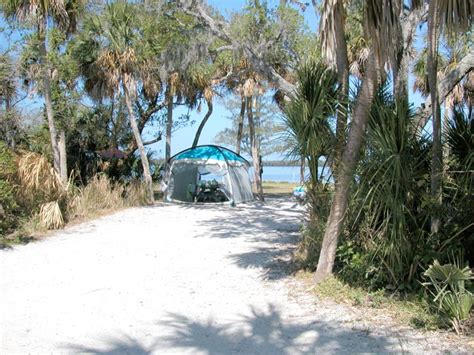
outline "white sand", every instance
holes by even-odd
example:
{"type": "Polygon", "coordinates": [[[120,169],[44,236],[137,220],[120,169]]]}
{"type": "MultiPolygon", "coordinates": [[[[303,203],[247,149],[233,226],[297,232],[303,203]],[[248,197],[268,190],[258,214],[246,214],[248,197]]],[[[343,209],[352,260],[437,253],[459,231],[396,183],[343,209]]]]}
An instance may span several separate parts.
{"type": "Polygon", "coordinates": [[[306,293],[295,279],[285,273],[285,267],[297,240],[301,214],[300,207],[289,201],[275,200],[263,205],[241,205],[235,208],[224,206],[193,206],[161,205],[156,207],[130,209],[58,232],[39,242],[0,251],[0,354],[84,352],[103,354],[185,353],[214,354],[244,353],[251,354],[345,353],[364,352],[398,352],[427,353],[462,350],[438,335],[396,330],[388,325],[372,327],[358,320],[357,311],[347,307],[315,300],[306,293]]]}

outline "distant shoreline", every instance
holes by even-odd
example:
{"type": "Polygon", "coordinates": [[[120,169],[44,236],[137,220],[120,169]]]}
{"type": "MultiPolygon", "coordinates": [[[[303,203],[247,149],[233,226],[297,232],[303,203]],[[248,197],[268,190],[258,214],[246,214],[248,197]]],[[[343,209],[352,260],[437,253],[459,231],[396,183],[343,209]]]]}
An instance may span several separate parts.
{"type": "Polygon", "coordinates": [[[282,167],[287,166],[295,166],[299,167],[300,165],[300,161],[263,161],[263,167],[268,166],[278,166],[282,167]]]}

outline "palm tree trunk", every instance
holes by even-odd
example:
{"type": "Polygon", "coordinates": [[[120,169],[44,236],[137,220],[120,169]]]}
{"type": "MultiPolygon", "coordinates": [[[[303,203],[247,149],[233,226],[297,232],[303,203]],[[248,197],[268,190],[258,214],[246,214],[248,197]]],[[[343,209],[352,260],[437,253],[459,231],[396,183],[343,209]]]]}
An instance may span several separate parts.
{"type": "Polygon", "coordinates": [[[237,132],[236,143],[236,150],[237,154],[240,154],[241,148],[241,144],[243,132],[244,120],[245,116],[246,100],[245,95],[241,94],[241,108],[239,118],[238,128],[237,132]]]}
{"type": "Polygon", "coordinates": [[[305,179],[305,158],[303,157],[301,157],[300,164],[300,185],[304,185],[305,179]]]}
{"type": "Polygon", "coordinates": [[[169,160],[171,157],[171,140],[173,121],[173,97],[171,94],[172,91],[170,87],[168,87],[167,92],[167,113],[166,132],[165,155],[165,172],[166,176],[168,176],[168,172],[169,166],[168,167],[169,160]]]}
{"type": "MultiPolygon", "coordinates": [[[[341,85],[339,97],[341,102],[347,102],[349,90],[349,65],[345,32],[345,14],[343,0],[336,0],[330,11],[333,23],[334,35],[334,45],[336,54],[335,58],[335,62],[339,85],[341,85]]],[[[336,135],[335,158],[333,161],[333,175],[337,181],[338,174],[337,170],[342,158],[345,144],[345,137],[347,122],[347,115],[346,110],[338,110],[336,117],[336,135]]],[[[320,4],[316,0],[312,0],[313,6],[318,17],[320,16],[319,9],[320,4]]],[[[324,3],[323,7],[329,6],[324,3]]]]}
{"type": "MultiPolygon", "coordinates": [[[[428,46],[429,50],[427,63],[428,67],[428,80],[430,91],[431,102],[433,122],[433,138],[432,151],[431,174],[431,192],[433,200],[438,208],[442,205],[442,177],[443,163],[442,159],[441,122],[440,105],[437,84],[438,62],[438,45],[439,27],[438,14],[439,10],[437,1],[431,1],[429,5],[428,28],[428,46]]],[[[439,212],[436,208],[431,218],[431,233],[438,233],[440,224],[439,212]]]]}
{"type": "Polygon", "coordinates": [[[408,98],[408,81],[409,65],[410,57],[408,53],[404,53],[400,63],[400,65],[396,72],[394,83],[394,94],[396,99],[398,103],[402,103],[405,105],[402,107],[409,107],[408,98]]]}
{"type": "MultiPolygon", "coordinates": [[[[336,7],[335,20],[336,52],[336,64],[338,80],[341,86],[339,98],[341,102],[347,102],[349,90],[349,65],[346,40],[345,35],[344,11],[342,1],[339,0],[336,7]]],[[[338,175],[337,168],[341,160],[343,154],[345,142],[345,134],[347,123],[347,116],[345,110],[338,110],[336,118],[336,138],[335,163],[334,175],[337,180],[338,175]]]]}
{"type": "Polygon", "coordinates": [[[314,278],[314,282],[319,282],[331,274],[333,269],[339,236],[341,232],[348,203],[349,195],[354,171],[358,163],[360,152],[364,139],[369,113],[377,85],[377,66],[372,52],[367,63],[366,74],[362,86],[354,111],[352,125],[339,169],[339,177],[335,184],[335,190],[330,212],[326,226],[321,250],[317,268],[314,278]]]}
{"type": "Polygon", "coordinates": [[[261,166],[259,157],[259,153],[258,144],[255,132],[255,125],[253,116],[252,97],[248,97],[247,100],[247,114],[249,127],[251,148],[252,157],[254,172],[255,187],[258,197],[260,201],[264,201],[263,187],[262,184],[260,172],[261,170],[261,166]]]}
{"type": "MultiPolygon", "coordinates": [[[[51,95],[51,88],[49,67],[47,57],[46,39],[43,31],[40,27],[38,30],[38,35],[40,39],[40,47],[39,45],[40,59],[42,64],[43,86],[43,94],[45,102],[46,113],[47,117],[53,156],[53,165],[55,170],[61,178],[64,183],[63,176],[61,169],[61,155],[58,140],[58,136],[55,123],[51,95]]],[[[66,180],[67,178],[67,172],[66,174],[66,180]]]]}
{"type": "Polygon", "coordinates": [[[66,135],[64,130],[62,128],[59,133],[58,145],[60,154],[60,176],[61,180],[64,184],[67,183],[68,177],[67,166],[67,162],[66,141],[66,135]]]}
{"type": "Polygon", "coordinates": [[[148,159],[137,124],[135,115],[133,110],[132,103],[128,89],[125,84],[123,85],[125,100],[129,116],[130,123],[134,137],[137,144],[141,159],[143,170],[144,178],[147,190],[148,198],[150,203],[154,203],[154,195],[150,170],[148,159]]]}
{"type": "Polygon", "coordinates": [[[193,148],[197,146],[199,141],[200,136],[204,127],[211,115],[213,111],[213,105],[212,101],[207,101],[208,109],[207,113],[206,114],[200,124],[196,133],[192,146],[193,148]]]}

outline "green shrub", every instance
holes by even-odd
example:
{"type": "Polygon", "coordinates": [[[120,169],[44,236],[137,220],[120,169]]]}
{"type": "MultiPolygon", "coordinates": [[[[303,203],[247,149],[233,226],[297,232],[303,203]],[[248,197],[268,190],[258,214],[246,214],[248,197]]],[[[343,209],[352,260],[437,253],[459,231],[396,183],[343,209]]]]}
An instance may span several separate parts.
{"type": "Polygon", "coordinates": [[[473,274],[468,266],[461,268],[458,263],[441,265],[436,259],[433,264],[425,271],[424,276],[429,278],[429,282],[424,283],[424,286],[428,288],[432,296],[432,300],[436,310],[444,321],[450,323],[458,334],[465,333],[465,322],[469,320],[474,302],[474,296],[468,289],[470,283],[474,278],[473,274]]]}
{"type": "Polygon", "coordinates": [[[15,198],[15,191],[14,178],[16,170],[15,159],[14,155],[9,149],[4,142],[0,141],[0,237],[4,236],[14,228],[17,222],[17,218],[16,214],[18,210],[18,205],[15,198]]]}

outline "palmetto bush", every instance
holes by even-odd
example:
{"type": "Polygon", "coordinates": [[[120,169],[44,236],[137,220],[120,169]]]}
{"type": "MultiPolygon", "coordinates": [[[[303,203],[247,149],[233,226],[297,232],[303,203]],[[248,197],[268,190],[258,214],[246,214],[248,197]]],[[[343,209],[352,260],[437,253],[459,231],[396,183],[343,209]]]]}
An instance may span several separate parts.
{"type": "Polygon", "coordinates": [[[338,252],[338,266],[341,276],[352,283],[357,282],[375,288],[385,287],[408,290],[419,287],[422,272],[435,258],[445,263],[453,253],[466,256],[468,260],[472,258],[473,233],[474,225],[472,220],[473,202],[473,122],[457,112],[453,117],[445,139],[450,148],[443,180],[444,186],[443,204],[439,213],[443,222],[440,232],[434,235],[430,230],[430,217],[434,211],[430,191],[430,146],[426,139],[413,134],[412,112],[404,104],[395,102],[387,89],[382,89],[376,98],[371,111],[365,147],[354,181],[354,192],[343,239],[338,252]]]}
{"type": "Polygon", "coordinates": [[[339,264],[342,276],[352,280],[358,279],[364,283],[364,278],[372,287],[383,287],[390,285],[401,288],[413,284],[420,271],[420,266],[432,260],[429,230],[429,210],[427,201],[429,182],[429,157],[427,144],[413,135],[411,119],[412,115],[408,107],[395,103],[386,89],[382,89],[376,98],[371,111],[364,154],[356,174],[355,191],[351,204],[346,232],[346,237],[339,250],[339,264]]]}
{"type": "Polygon", "coordinates": [[[449,154],[446,158],[446,168],[444,183],[444,197],[445,207],[441,214],[444,216],[443,231],[447,238],[440,247],[443,251],[450,253],[452,248],[462,248],[466,253],[465,258],[472,264],[474,261],[474,189],[474,119],[460,109],[455,109],[448,124],[448,128],[445,134],[445,140],[448,147],[449,154]]]}
{"type": "Polygon", "coordinates": [[[442,265],[436,259],[433,264],[425,271],[424,276],[428,278],[430,282],[425,282],[424,286],[428,288],[432,298],[436,310],[440,315],[444,321],[450,323],[457,333],[461,334],[467,331],[465,324],[469,319],[474,302],[474,296],[469,289],[470,284],[474,278],[473,274],[468,266],[462,267],[459,262],[442,265]]]}

